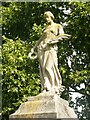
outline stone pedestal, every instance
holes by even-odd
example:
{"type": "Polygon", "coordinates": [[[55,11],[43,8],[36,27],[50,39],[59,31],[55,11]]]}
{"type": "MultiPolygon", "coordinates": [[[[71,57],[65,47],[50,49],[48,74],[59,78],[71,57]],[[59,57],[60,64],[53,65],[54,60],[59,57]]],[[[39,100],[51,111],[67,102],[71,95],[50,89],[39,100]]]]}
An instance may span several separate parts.
{"type": "Polygon", "coordinates": [[[24,119],[29,118],[42,118],[42,119],[43,120],[43,118],[55,118],[55,119],[62,118],[74,118],[78,119],[77,118],[76,114],[75,114],[73,109],[70,107],[69,106],[68,102],[65,100],[61,98],[56,94],[53,94],[49,92],[44,92],[46,93],[40,93],[39,95],[31,97],[29,97],[27,102],[22,103],[17,111],[9,116],[9,120],[12,120],[12,118],[16,120],[16,118],[26,118],[24,119]]]}

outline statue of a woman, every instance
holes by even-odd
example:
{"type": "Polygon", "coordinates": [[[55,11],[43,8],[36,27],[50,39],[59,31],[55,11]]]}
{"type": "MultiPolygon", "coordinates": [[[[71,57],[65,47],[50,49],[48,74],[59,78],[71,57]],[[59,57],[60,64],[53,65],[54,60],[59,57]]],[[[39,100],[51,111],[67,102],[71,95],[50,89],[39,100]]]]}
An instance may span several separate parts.
{"type": "Polygon", "coordinates": [[[59,71],[58,67],[57,52],[58,48],[57,47],[57,43],[64,38],[68,38],[69,35],[65,34],[64,33],[62,26],[60,24],[54,23],[53,18],[54,20],[54,15],[49,11],[48,11],[44,13],[44,16],[46,20],[47,24],[47,25],[44,31],[43,32],[41,37],[35,46],[31,49],[31,53],[35,53],[35,49],[37,49],[37,55],[39,59],[40,67],[40,76],[42,87],[42,89],[48,91],[52,91],[57,92],[60,88],[61,90],[62,85],[62,81],[59,71]]]}

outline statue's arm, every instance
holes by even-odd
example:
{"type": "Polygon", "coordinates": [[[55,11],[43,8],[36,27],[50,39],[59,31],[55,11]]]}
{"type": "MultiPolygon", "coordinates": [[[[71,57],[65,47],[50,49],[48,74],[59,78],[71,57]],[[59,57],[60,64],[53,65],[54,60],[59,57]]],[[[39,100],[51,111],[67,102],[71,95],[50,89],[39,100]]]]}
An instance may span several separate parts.
{"type": "Polygon", "coordinates": [[[55,34],[54,33],[54,32],[51,31],[53,35],[54,34],[55,37],[53,37],[55,38],[51,40],[50,39],[49,44],[53,44],[58,43],[61,39],[62,41],[62,39],[61,35],[65,33],[64,32],[63,28],[59,23],[57,26],[57,34],[55,34]]]}
{"type": "Polygon", "coordinates": [[[52,40],[48,43],[50,44],[54,44],[60,42],[61,40],[66,39],[70,37],[70,35],[64,33],[63,27],[59,24],[59,27],[57,29],[58,32],[56,36],[54,33],[53,34],[55,35],[55,39],[52,40]]]}
{"type": "Polygon", "coordinates": [[[59,25],[58,31],[58,35],[64,34],[64,31],[62,25],[59,25]]]}
{"type": "Polygon", "coordinates": [[[35,50],[42,40],[42,36],[35,45],[31,50],[31,51],[35,51],[35,50]]]}
{"type": "Polygon", "coordinates": [[[65,34],[62,26],[60,25],[59,29],[59,33],[57,37],[58,40],[62,40],[66,38],[67,39],[72,35],[66,34],[65,34]]]}

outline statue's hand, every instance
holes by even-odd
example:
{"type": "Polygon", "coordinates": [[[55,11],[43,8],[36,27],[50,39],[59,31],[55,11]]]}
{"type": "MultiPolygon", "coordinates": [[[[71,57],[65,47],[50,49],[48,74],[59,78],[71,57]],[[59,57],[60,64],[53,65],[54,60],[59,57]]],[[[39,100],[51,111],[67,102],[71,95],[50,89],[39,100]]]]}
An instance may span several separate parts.
{"type": "Polygon", "coordinates": [[[58,40],[68,39],[72,36],[67,34],[66,34],[62,34],[58,36],[57,37],[58,40]]]}
{"type": "Polygon", "coordinates": [[[71,35],[67,34],[61,34],[60,36],[63,40],[63,38],[67,38],[66,39],[71,37],[71,35]]]}
{"type": "Polygon", "coordinates": [[[33,47],[31,50],[31,53],[35,53],[33,52],[35,51],[33,47]]]}
{"type": "Polygon", "coordinates": [[[49,44],[55,44],[59,42],[59,40],[57,39],[56,39],[49,41],[48,45],[49,44]]]}

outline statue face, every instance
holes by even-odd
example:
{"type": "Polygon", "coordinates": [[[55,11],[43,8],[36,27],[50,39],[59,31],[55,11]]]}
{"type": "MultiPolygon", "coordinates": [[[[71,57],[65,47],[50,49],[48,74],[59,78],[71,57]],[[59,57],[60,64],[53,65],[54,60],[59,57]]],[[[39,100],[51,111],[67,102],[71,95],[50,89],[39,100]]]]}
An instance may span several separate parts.
{"type": "Polygon", "coordinates": [[[52,19],[50,15],[49,14],[45,14],[44,16],[48,24],[50,24],[52,21],[52,19]]]}

